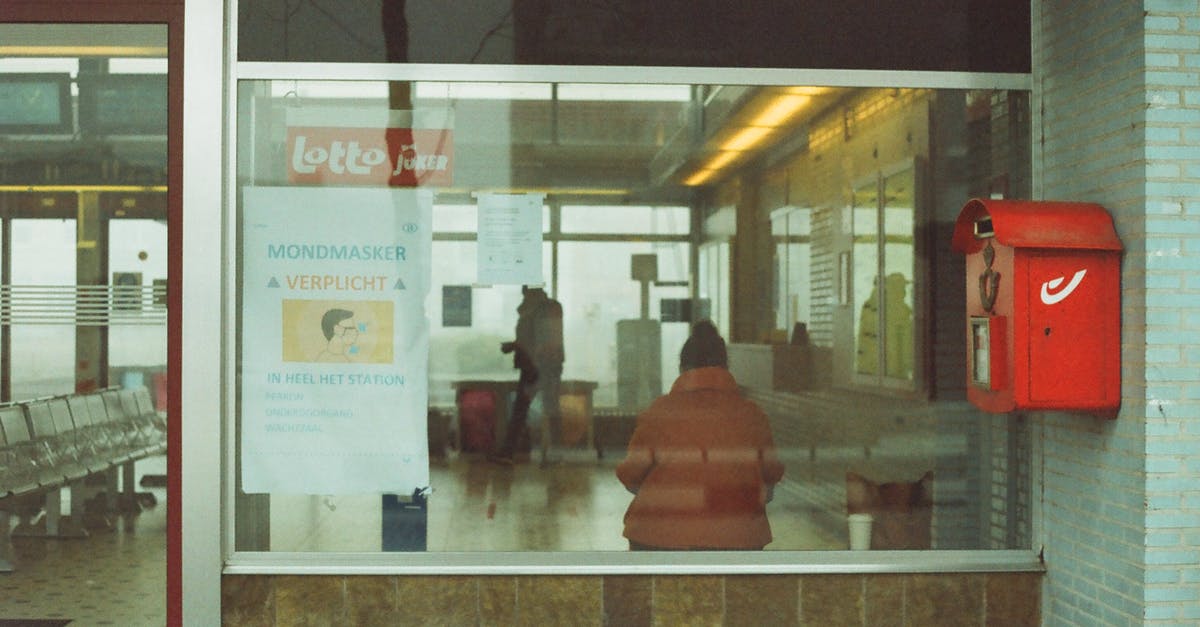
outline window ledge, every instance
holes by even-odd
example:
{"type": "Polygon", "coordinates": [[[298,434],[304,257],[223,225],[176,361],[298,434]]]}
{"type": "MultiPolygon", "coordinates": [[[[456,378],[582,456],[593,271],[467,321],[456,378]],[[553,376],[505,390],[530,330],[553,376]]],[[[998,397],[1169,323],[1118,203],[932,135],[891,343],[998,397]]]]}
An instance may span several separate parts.
{"type": "Polygon", "coordinates": [[[1037,554],[1029,550],[929,550],[924,551],[686,552],[570,552],[382,553],[363,554],[341,553],[235,553],[227,562],[223,573],[231,575],[631,575],[866,574],[1017,572],[1045,572],[1045,566],[1037,554]]]}

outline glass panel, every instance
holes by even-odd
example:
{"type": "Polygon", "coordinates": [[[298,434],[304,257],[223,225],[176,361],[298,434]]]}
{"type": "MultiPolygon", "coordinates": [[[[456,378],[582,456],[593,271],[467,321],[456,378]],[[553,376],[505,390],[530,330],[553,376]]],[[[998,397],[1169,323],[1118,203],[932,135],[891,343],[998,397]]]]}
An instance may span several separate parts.
{"type": "Polygon", "coordinates": [[[667,234],[674,235],[685,235],[690,232],[691,211],[686,207],[619,206],[611,205],[587,206],[566,205],[562,206],[562,229],[564,233],[599,233],[653,235],[667,234]]]}
{"type": "MultiPolygon", "coordinates": [[[[108,268],[114,278],[113,283],[122,287],[135,286],[141,290],[139,309],[144,310],[165,309],[165,295],[167,272],[167,225],[164,221],[133,219],[110,221],[108,268]],[[158,292],[153,292],[157,284],[158,292]]],[[[109,330],[109,364],[119,378],[113,382],[126,386],[145,385],[154,395],[156,375],[164,377],[167,360],[166,334],[163,327],[155,324],[113,325],[109,330]]]]}
{"type": "Polygon", "coordinates": [[[698,273],[701,278],[699,289],[699,297],[702,302],[707,302],[710,316],[723,337],[729,337],[729,312],[730,270],[729,266],[730,244],[722,242],[704,245],[700,248],[698,273]]]}
{"type": "MultiPolygon", "coordinates": [[[[146,412],[165,410],[165,398],[156,396],[153,375],[164,375],[167,361],[166,302],[153,300],[151,285],[167,279],[166,194],[169,173],[167,143],[167,24],[47,23],[0,23],[0,218],[3,222],[4,307],[0,307],[0,361],[4,400],[20,402],[49,395],[71,395],[108,386],[147,384],[155,402],[146,412]]],[[[17,560],[0,547],[0,566],[16,566],[2,577],[16,589],[36,590],[31,596],[6,593],[0,601],[3,616],[64,616],[97,623],[166,624],[165,458],[155,444],[165,445],[166,435],[156,428],[129,445],[91,442],[97,434],[60,413],[55,423],[59,439],[45,445],[71,444],[40,468],[46,481],[19,515],[28,523],[43,526],[48,538],[72,538],[73,548],[23,551],[17,560]],[[78,594],[79,554],[98,572],[124,568],[139,573],[136,584],[118,574],[88,582],[88,594],[78,594]],[[105,458],[88,459],[88,468],[114,468],[80,478],[69,454],[75,445],[105,458]],[[123,521],[115,535],[96,533],[119,509],[123,521]],[[97,500],[90,486],[107,482],[122,491],[97,500]],[[131,472],[117,483],[116,464],[131,472]],[[120,554],[105,550],[119,536],[120,554]]],[[[59,19],[97,19],[104,7],[78,11],[45,5],[42,16],[57,14],[59,19]]],[[[9,528],[0,529],[0,545],[7,542],[9,528]]],[[[212,303],[209,313],[218,315],[221,303],[212,303]]]]}
{"type": "Polygon", "coordinates": [[[789,328],[791,322],[789,312],[789,254],[787,219],[787,211],[777,211],[771,218],[771,229],[775,247],[773,292],[775,297],[775,326],[776,330],[789,328]]]}
{"type": "MultiPolygon", "coordinates": [[[[433,214],[433,227],[436,233],[475,233],[478,228],[478,211],[475,205],[443,204],[434,205],[433,214]]],[[[543,232],[548,232],[550,228],[550,211],[548,207],[543,207],[542,218],[543,232]]]]}
{"type": "MultiPolygon", "coordinates": [[[[13,398],[21,400],[56,394],[73,392],[75,388],[75,338],[73,332],[55,324],[15,324],[12,329],[12,363],[22,365],[11,372],[13,398]]],[[[72,220],[13,220],[12,225],[12,286],[59,288],[63,293],[70,293],[76,283],[75,245],[76,241],[76,222],[72,220]]]]}
{"type": "MultiPolygon", "coordinates": [[[[986,422],[957,403],[927,402],[922,366],[951,368],[933,357],[966,349],[964,334],[942,334],[936,346],[918,334],[919,307],[958,307],[935,299],[940,290],[916,282],[948,263],[922,240],[918,224],[952,220],[957,207],[933,207],[915,187],[919,179],[963,190],[995,176],[992,154],[1028,154],[1027,150],[968,149],[975,175],[932,158],[961,148],[949,128],[930,133],[931,124],[966,120],[964,91],[711,86],[707,100],[634,97],[657,86],[453,83],[246,81],[239,86],[238,277],[243,303],[263,301],[238,312],[241,385],[232,481],[243,481],[267,410],[293,441],[345,447],[333,434],[353,425],[372,447],[399,425],[413,430],[382,455],[406,446],[413,459],[358,473],[374,483],[347,488],[316,476],[312,485],[252,485],[235,500],[238,551],[539,551],[628,549],[624,515],[634,497],[616,477],[643,410],[676,382],[692,319],[714,319],[742,394],[765,410],[784,474],[767,509],[775,550],[840,549],[848,547],[847,509],[860,488],[903,480],[926,495],[913,503],[916,531],[903,548],[996,548],[987,527],[1026,524],[1022,496],[1000,505],[991,496],[1008,480],[986,422]],[[285,357],[284,331],[261,322],[287,309],[272,300],[323,301],[321,312],[351,310],[359,352],[336,366],[285,357]],[[561,306],[564,359],[556,413],[552,388],[500,347],[538,325],[552,337],[555,315],[522,318],[522,284],[539,284],[561,306]],[[479,280],[479,251],[484,243],[541,257],[542,271],[490,282],[479,280]],[[477,219],[480,198],[506,197],[494,219],[540,206],[541,228],[517,222],[502,242],[477,219]],[[512,457],[498,456],[513,415],[528,411],[512,457]],[[389,485],[406,462],[428,470],[427,485],[389,485]],[[362,361],[390,318],[393,353],[362,361]],[[377,392],[398,372],[414,395],[401,402],[377,392]],[[809,340],[788,345],[801,322],[809,340]],[[388,99],[396,91],[414,95],[411,102],[388,99]],[[424,507],[411,488],[429,488],[424,507]],[[848,472],[865,479],[848,485],[848,472]]],[[[318,319],[309,319],[300,345],[325,333],[318,319]]],[[[720,421],[696,417],[682,432],[700,432],[720,421]]],[[[1006,128],[972,137],[1021,138],[1006,128]]],[[[1008,124],[1007,118],[970,123],[1008,124]]]]}
{"type": "MultiPolygon", "coordinates": [[[[512,357],[500,352],[501,343],[512,339],[521,296],[520,289],[514,286],[477,286],[475,280],[477,245],[474,241],[435,241],[433,245],[434,258],[452,260],[456,263],[433,263],[431,288],[426,308],[431,325],[429,376],[429,404],[434,407],[454,409],[455,403],[455,382],[459,380],[506,380],[514,377],[512,357]],[[462,326],[444,325],[446,301],[443,290],[447,285],[470,290],[467,316],[469,323],[462,326]]],[[[543,244],[543,267],[546,271],[545,284],[550,285],[551,245],[543,244]]]]}
{"type": "MultiPolygon", "coordinates": [[[[559,245],[559,281],[564,313],[567,359],[564,365],[564,377],[598,382],[593,401],[597,407],[622,407],[617,382],[625,378],[620,368],[653,368],[647,375],[658,382],[650,398],[657,397],[678,373],[678,353],[687,332],[686,325],[663,324],[660,331],[661,348],[657,354],[636,353],[627,364],[618,359],[622,337],[618,330],[621,320],[640,320],[642,308],[640,285],[630,277],[630,259],[637,254],[656,254],[659,281],[686,281],[689,275],[687,246],[683,244],[657,244],[626,242],[564,242],[559,245]]],[[[645,305],[651,319],[658,320],[662,298],[686,297],[686,288],[655,288],[649,290],[649,301],[645,305]]],[[[643,407],[627,407],[631,410],[639,410],[643,407]]]]}
{"type": "Polygon", "coordinates": [[[811,290],[808,279],[811,275],[811,209],[801,208],[790,212],[787,217],[788,225],[787,290],[787,323],[783,328],[789,332],[789,338],[796,341],[792,334],[796,330],[792,327],[798,323],[810,324],[812,319],[811,290]]]}
{"type": "Polygon", "coordinates": [[[852,270],[855,340],[855,372],[862,374],[878,374],[881,349],[880,343],[882,334],[880,324],[882,307],[878,277],[880,260],[878,230],[878,185],[874,179],[854,190],[851,207],[853,235],[852,270]]]}
{"type": "Polygon", "coordinates": [[[915,183],[913,170],[907,169],[884,178],[883,218],[885,231],[883,303],[884,313],[884,359],[886,376],[906,380],[912,380],[914,367],[913,298],[911,287],[914,283],[915,183]]]}
{"type": "Polygon", "coordinates": [[[805,335],[811,318],[811,298],[809,285],[811,245],[811,209],[786,208],[776,211],[772,219],[772,231],[776,241],[776,292],[777,296],[776,313],[776,331],[783,334],[789,341],[793,341],[797,323],[805,324],[805,335]]]}

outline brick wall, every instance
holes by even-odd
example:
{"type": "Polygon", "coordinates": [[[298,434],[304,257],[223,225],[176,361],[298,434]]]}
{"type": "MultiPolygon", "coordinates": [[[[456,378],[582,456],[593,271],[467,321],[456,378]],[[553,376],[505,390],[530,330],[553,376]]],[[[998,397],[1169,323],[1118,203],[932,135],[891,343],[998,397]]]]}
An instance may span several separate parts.
{"type": "Polygon", "coordinates": [[[1034,3],[1034,79],[1041,124],[1035,131],[1035,168],[1041,173],[1040,198],[1095,201],[1110,209],[1126,249],[1122,273],[1122,409],[1114,422],[1063,414],[1039,414],[1044,460],[1043,538],[1047,563],[1045,623],[1057,625],[1192,624],[1200,618],[1200,428],[1196,424],[1196,367],[1200,354],[1200,226],[1200,21],[1199,0],[1149,0],[1145,2],[1063,1],[1034,3]]]}
{"type": "Polygon", "coordinates": [[[1144,20],[1145,64],[1145,163],[1146,171],[1145,294],[1146,442],[1145,617],[1147,624],[1195,624],[1200,621],[1200,420],[1200,386],[1196,386],[1200,356],[1200,3],[1196,0],[1148,0],[1144,20]]]}

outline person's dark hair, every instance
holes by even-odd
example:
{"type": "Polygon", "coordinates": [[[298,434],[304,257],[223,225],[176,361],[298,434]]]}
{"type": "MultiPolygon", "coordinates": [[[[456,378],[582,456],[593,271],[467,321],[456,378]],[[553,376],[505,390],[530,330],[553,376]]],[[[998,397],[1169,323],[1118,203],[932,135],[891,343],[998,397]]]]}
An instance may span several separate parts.
{"type": "Polygon", "coordinates": [[[714,324],[709,320],[702,320],[693,325],[690,336],[685,342],[680,354],[680,372],[703,367],[728,367],[725,343],[714,324]]]}
{"type": "Polygon", "coordinates": [[[345,309],[334,308],[329,310],[322,316],[321,325],[326,340],[332,340],[335,327],[343,320],[353,317],[353,312],[345,309]]]}

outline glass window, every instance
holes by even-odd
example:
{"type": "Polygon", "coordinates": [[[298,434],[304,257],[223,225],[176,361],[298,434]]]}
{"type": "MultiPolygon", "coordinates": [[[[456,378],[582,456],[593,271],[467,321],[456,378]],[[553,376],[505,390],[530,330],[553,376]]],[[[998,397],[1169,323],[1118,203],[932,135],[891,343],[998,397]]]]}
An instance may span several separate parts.
{"type": "MultiPolygon", "coordinates": [[[[998,174],[989,149],[971,175],[936,159],[955,150],[968,129],[932,134],[932,125],[964,120],[965,91],[830,88],[819,86],[593,86],[539,83],[245,81],[239,85],[237,311],[240,384],[232,454],[237,527],[237,551],[626,551],[624,514],[635,498],[616,477],[644,410],[676,385],[692,322],[710,318],[723,338],[735,386],[767,414],[774,448],[753,459],[778,459],[784,468],[766,510],[775,551],[847,548],[846,511],[883,482],[906,482],[919,496],[905,513],[916,528],[893,548],[996,548],[986,530],[1013,523],[1026,504],[992,502],[993,488],[1006,484],[984,422],[955,402],[926,402],[933,384],[920,373],[942,367],[935,354],[966,350],[964,334],[946,334],[933,346],[920,323],[929,308],[958,306],[934,300],[939,276],[920,225],[953,219],[959,206],[925,192],[932,184],[964,189],[998,174]],[[540,334],[550,346],[561,328],[561,360],[503,345],[540,334]],[[527,416],[507,451],[509,426],[527,416]],[[501,279],[481,280],[480,269],[503,272],[501,279]],[[482,199],[504,198],[481,215],[482,199]],[[551,305],[524,288],[542,288],[551,305]]],[[[666,508],[689,508],[685,488],[667,496],[666,508]]],[[[698,418],[684,432],[702,431],[720,421],[698,418]]]]}
{"type": "Polygon", "coordinates": [[[776,283],[774,287],[776,298],[776,330],[783,332],[788,338],[796,331],[795,324],[805,324],[805,333],[812,319],[810,282],[811,276],[811,209],[788,206],[773,212],[771,222],[773,237],[775,241],[776,283]]]}
{"type": "Polygon", "coordinates": [[[120,296],[130,303],[121,323],[109,327],[109,365],[121,374],[121,380],[112,382],[132,386],[140,383],[154,390],[152,377],[165,371],[167,357],[166,336],[164,332],[167,266],[167,225],[162,221],[143,219],[122,219],[109,221],[109,251],[108,266],[115,287],[127,291],[120,296]]]}
{"type": "Polygon", "coordinates": [[[730,263],[731,245],[727,242],[716,242],[701,246],[699,252],[699,297],[701,302],[707,302],[711,317],[723,337],[729,337],[730,319],[730,263]]]}
{"type": "Polygon", "coordinates": [[[691,211],[686,207],[617,206],[611,205],[592,206],[566,205],[562,207],[562,232],[567,233],[599,233],[649,235],[687,235],[691,229],[691,211]]]}
{"type": "Polygon", "coordinates": [[[636,333],[628,331],[622,321],[659,319],[663,298],[686,298],[689,267],[686,243],[586,242],[564,242],[559,245],[559,284],[563,302],[567,357],[564,367],[564,377],[598,382],[592,402],[599,407],[617,407],[631,411],[639,410],[665,391],[678,373],[678,354],[687,333],[687,324],[663,323],[659,325],[658,349],[649,354],[639,350],[627,361],[622,361],[623,345],[642,341],[636,333]],[[663,287],[648,285],[648,292],[643,292],[638,281],[631,278],[631,260],[636,255],[654,255],[658,271],[658,281],[673,284],[663,287]]]}
{"type": "Polygon", "coordinates": [[[12,220],[12,284],[19,293],[25,293],[25,315],[21,316],[23,323],[12,326],[12,363],[22,365],[12,370],[12,397],[17,400],[75,392],[75,336],[61,325],[71,319],[74,314],[71,302],[76,281],[76,220],[12,220]],[[39,306],[46,298],[59,306],[39,306]]]}

